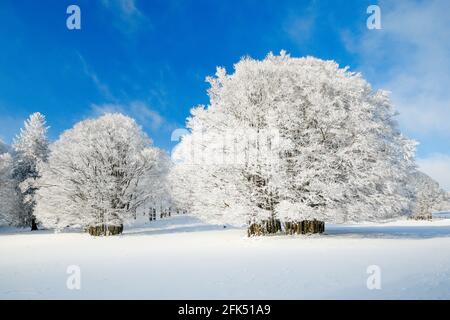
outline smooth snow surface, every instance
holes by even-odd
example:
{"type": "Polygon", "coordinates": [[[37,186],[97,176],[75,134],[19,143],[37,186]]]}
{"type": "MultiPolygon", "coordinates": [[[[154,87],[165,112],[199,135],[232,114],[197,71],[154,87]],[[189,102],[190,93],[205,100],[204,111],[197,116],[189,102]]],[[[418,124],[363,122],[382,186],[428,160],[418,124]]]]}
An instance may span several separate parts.
{"type": "Polygon", "coordinates": [[[55,234],[49,231],[28,232],[11,229],[0,229],[0,299],[48,299],[52,298],[71,299],[299,299],[398,299],[450,298],[450,220],[444,219],[431,222],[402,221],[372,225],[327,225],[326,235],[302,236],[276,236],[247,239],[245,230],[206,225],[189,216],[178,216],[127,229],[122,237],[94,238],[86,234],[71,232],[55,234]],[[70,264],[81,267],[81,290],[67,290],[67,268],[70,264]],[[368,290],[366,284],[368,276],[367,267],[374,264],[381,268],[381,290],[368,290]]]}

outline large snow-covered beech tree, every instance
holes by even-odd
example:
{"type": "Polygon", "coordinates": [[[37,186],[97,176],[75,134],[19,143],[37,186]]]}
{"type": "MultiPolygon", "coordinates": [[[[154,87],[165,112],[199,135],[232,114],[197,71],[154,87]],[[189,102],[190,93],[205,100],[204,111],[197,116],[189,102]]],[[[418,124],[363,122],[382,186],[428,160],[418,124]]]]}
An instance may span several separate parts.
{"type": "Polygon", "coordinates": [[[164,164],[159,163],[165,158],[162,151],[151,146],[151,141],[134,120],[121,114],[107,114],[99,118],[82,121],[61,135],[59,139],[51,145],[51,154],[47,163],[42,163],[40,170],[42,175],[39,181],[38,202],[35,215],[44,226],[53,228],[78,227],[86,229],[93,235],[107,235],[121,233],[125,221],[134,215],[137,209],[156,194],[160,185],[161,174],[164,170],[164,164]]]}
{"type": "Polygon", "coordinates": [[[48,129],[45,118],[42,114],[37,112],[31,115],[24,123],[24,127],[14,141],[13,148],[15,152],[15,161],[14,176],[18,183],[20,190],[21,204],[20,225],[31,227],[31,230],[37,230],[37,225],[34,213],[36,203],[35,194],[37,190],[35,182],[39,177],[38,167],[39,163],[47,161],[49,149],[49,143],[47,137],[47,133],[48,129]]]}
{"type": "Polygon", "coordinates": [[[330,222],[359,221],[377,221],[405,213],[408,207],[408,195],[403,185],[413,165],[415,143],[400,135],[395,120],[395,112],[385,91],[372,91],[370,86],[360,75],[341,68],[334,61],[324,61],[314,58],[292,58],[283,51],[279,56],[269,55],[262,61],[245,58],[235,65],[234,74],[227,74],[223,68],[218,68],[216,76],[208,78],[210,103],[193,109],[187,123],[191,133],[183,138],[174,152],[175,166],[171,174],[175,198],[194,213],[205,219],[215,222],[250,225],[252,234],[280,231],[282,222],[287,232],[323,231],[323,224],[308,223],[315,220],[330,222]]]}
{"type": "Polygon", "coordinates": [[[0,225],[18,225],[19,207],[19,200],[17,192],[17,185],[16,181],[13,176],[13,157],[8,153],[0,153],[0,225]]]}

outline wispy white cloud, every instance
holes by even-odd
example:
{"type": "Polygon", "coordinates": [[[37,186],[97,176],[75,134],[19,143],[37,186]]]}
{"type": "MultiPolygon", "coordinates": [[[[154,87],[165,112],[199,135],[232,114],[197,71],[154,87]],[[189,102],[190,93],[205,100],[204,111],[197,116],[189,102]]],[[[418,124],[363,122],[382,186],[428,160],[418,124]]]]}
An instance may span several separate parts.
{"type": "Polygon", "coordinates": [[[8,144],[12,143],[13,140],[16,134],[18,134],[21,128],[26,117],[6,115],[0,115],[0,141],[4,141],[3,142],[8,144]]]}
{"type": "Polygon", "coordinates": [[[313,33],[315,25],[317,18],[317,12],[313,2],[307,7],[303,13],[294,12],[290,12],[285,20],[283,25],[283,29],[292,41],[293,41],[299,45],[301,45],[306,41],[310,39],[313,33]]]}
{"type": "Polygon", "coordinates": [[[93,71],[87,63],[83,56],[79,53],[77,53],[82,65],[82,69],[85,75],[89,78],[90,78],[93,83],[96,87],[97,89],[103,96],[105,98],[112,101],[116,101],[117,100],[112,93],[108,85],[99,79],[98,74],[93,71]]]}
{"type": "Polygon", "coordinates": [[[134,101],[128,104],[112,104],[108,103],[104,104],[92,104],[91,109],[92,116],[98,116],[102,115],[106,113],[120,113],[125,114],[135,119],[145,128],[155,131],[162,129],[168,129],[170,125],[158,112],[154,110],[148,105],[144,102],[140,101],[134,101]]]}
{"type": "Polygon", "coordinates": [[[0,155],[6,153],[10,151],[10,147],[0,138],[0,155]]]}
{"type": "Polygon", "coordinates": [[[450,152],[440,141],[447,141],[450,137],[450,20],[448,14],[450,10],[450,1],[444,0],[410,1],[403,0],[389,1],[381,0],[379,4],[381,10],[382,30],[368,30],[363,21],[359,34],[349,30],[342,31],[342,40],[348,51],[352,53],[359,58],[359,69],[378,87],[386,89],[392,92],[392,99],[400,114],[398,118],[402,129],[426,142],[428,150],[432,149],[439,150],[440,154],[431,154],[418,159],[419,168],[438,181],[446,190],[450,190],[450,152]]]}
{"type": "Polygon", "coordinates": [[[420,169],[434,179],[439,182],[442,188],[447,191],[450,191],[450,155],[440,154],[434,154],[426,158],[418,159],[417,163],[418,163],[420,169]]]}
{"type": "Polygon", "coordinates": [[[137,4],[137,0],[101,0],[101,5],[113,15],[115,19],[112,21],[115,25],[122,33],[127,34],[133,33],[139,29],[139,27],[145,23],[147,27],[150,25],[148,19],[143,12],[139,9],[137,4]]]}
{"type": "Polygon", "coordinates": [[[416,132],[422,135],[431,135],[435,134],[444,135],[450,138],[450,92],[449,88],[450,78],[450,20],[447,15],[450,10],[450,2],[446,0],[408,1],[381,1],[379,5],[381,9],[382,30],[364,30],[359,36],[347,31],[342,32],[342,39],[346,45],[348,50],[361,58],[361,68],[371,79],[375,79],[377,86],[382,87],[391,91],[393,100],[400,112],[399,121],[402,126],[412,132],[416,132]]]}

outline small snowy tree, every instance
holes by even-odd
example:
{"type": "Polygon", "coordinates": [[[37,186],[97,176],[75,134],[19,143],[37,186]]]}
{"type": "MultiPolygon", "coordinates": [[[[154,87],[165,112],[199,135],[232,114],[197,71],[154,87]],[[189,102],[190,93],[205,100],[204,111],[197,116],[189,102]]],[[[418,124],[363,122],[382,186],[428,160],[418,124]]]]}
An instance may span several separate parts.
{"type": "Polygon", "coordinates": [[[152,197],[159,184],[161,169],[162,150],[151,147],[151,141],[133,119],[120,114],[107,114],[97,119],[89,119],[76,124],[73,129],[64,132],[52,146],[48,163],[43,163],[41,167],[42,176],[39,181],[38,202],[35,215],[44,226],[57,228],[72,227],[87,228],[92,235],[105,235],[121,233],[124,222],[135,214],[137,209],[152,197]]]}
{"type": "Polygon", "coordinates": [[[450,211],[450,192],[446,192],[443,196],[444,198],[440,206],[439,210],[442,211],[450,211]]]}
{"type": "Polygon", "coordinates": [[[0,154],[0,225],[18,225],[19,198],[18,198],[16,181],[13,177],[13,157],[8,153],[0,154]]]}
{"type": "Polygon", "coordinates": [[[35,194],[37,190],[35,182],[39,177],[38,166],[40,162],[44,162],[48,159],[49,145],[47,134],[48,129],[45,118],[41,113],[34,113],[24,122],[24,127],[14,141],[13,148],[15,152],[15,163],[14,176],[19,185],[22,206],[21,225],[31,227],[31,230],[37,230],[37,224],[34,214],[34,210],[36,203],[35,194]]]}
{"type": "MultiPolygon", "coordinates": [[[[313,220],[333,222],[372,220],[376,221],[396,216],[405,212],[408,201],[403,185],[412,166],[415,144],[400,134],[394,119],[395,113],[385,92],[373,92],[368,83],[359,75],[340,68],[335,62],[310,58],[292,58],[283,52],[279,56],[269,55],[262,61],[245,58],[235,65],[235,72],[230,75],[219,67],[215,77],[208,78],[210,103],[208,107],[201,106],[193,109],[187,124],[192,133],[183,138],[174,153],[175,167],[171,174],[175,197],[194,213],[209,221],[236,224],[268,223],[275,226],[278,219],[289,224],[313,220]]],[[[278,232],[280,227],[270,228],[278,232]]]]}
{"type": "Polygon", "coordinates": [[[412,218],[419,220],[432,220],[432,212],[440,210],[445,204],[447,196],[445,191],[439,187],[439,183],[434,180],[423,172],[414,169],[409,176],[408,185],[411,191],[411,200],[412,218]]]}

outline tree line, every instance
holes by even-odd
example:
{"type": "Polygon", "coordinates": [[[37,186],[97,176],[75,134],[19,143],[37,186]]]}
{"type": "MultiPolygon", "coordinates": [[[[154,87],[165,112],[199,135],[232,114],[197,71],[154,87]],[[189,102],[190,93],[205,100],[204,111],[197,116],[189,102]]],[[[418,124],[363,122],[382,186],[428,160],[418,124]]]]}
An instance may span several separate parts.
{"type": "Polygon", "coordinates": [[[124,224],[142,208],[172,206],[195,215],[208,222],[246,226],[250,235],[284,232],[289,234],[324,232],[324,222],[345,222],[380,221],[404,215],[427,217],[432,210],[448,201],[448,196],[435,181],[418,170],[414,160],[416,142],[404,136],[398,128],[395,111],[385,90],[375,91],[359,74],[340,67],[333,61],[325,61],[311,57],[294,58],[282,51],[278,56],[269,54],[263,61],[245,57],[234,66],[234,73],[228,74],[224,68],[218,68],[215,76],[209,78],[209,105],[194,107],[187,121],[188,134],[184,136],[171,157],[164,151],[153,146],[152,141],[134,120],[122,114],[106,114],[98,118],[81,121],[65,132],[55,142],[49,143],[45,118],[40,112],[29,116],[11,148],[0,144],[0,224],[61,229],[69,227],[80,228],[96,235],[121,234],[124,224]]]}

